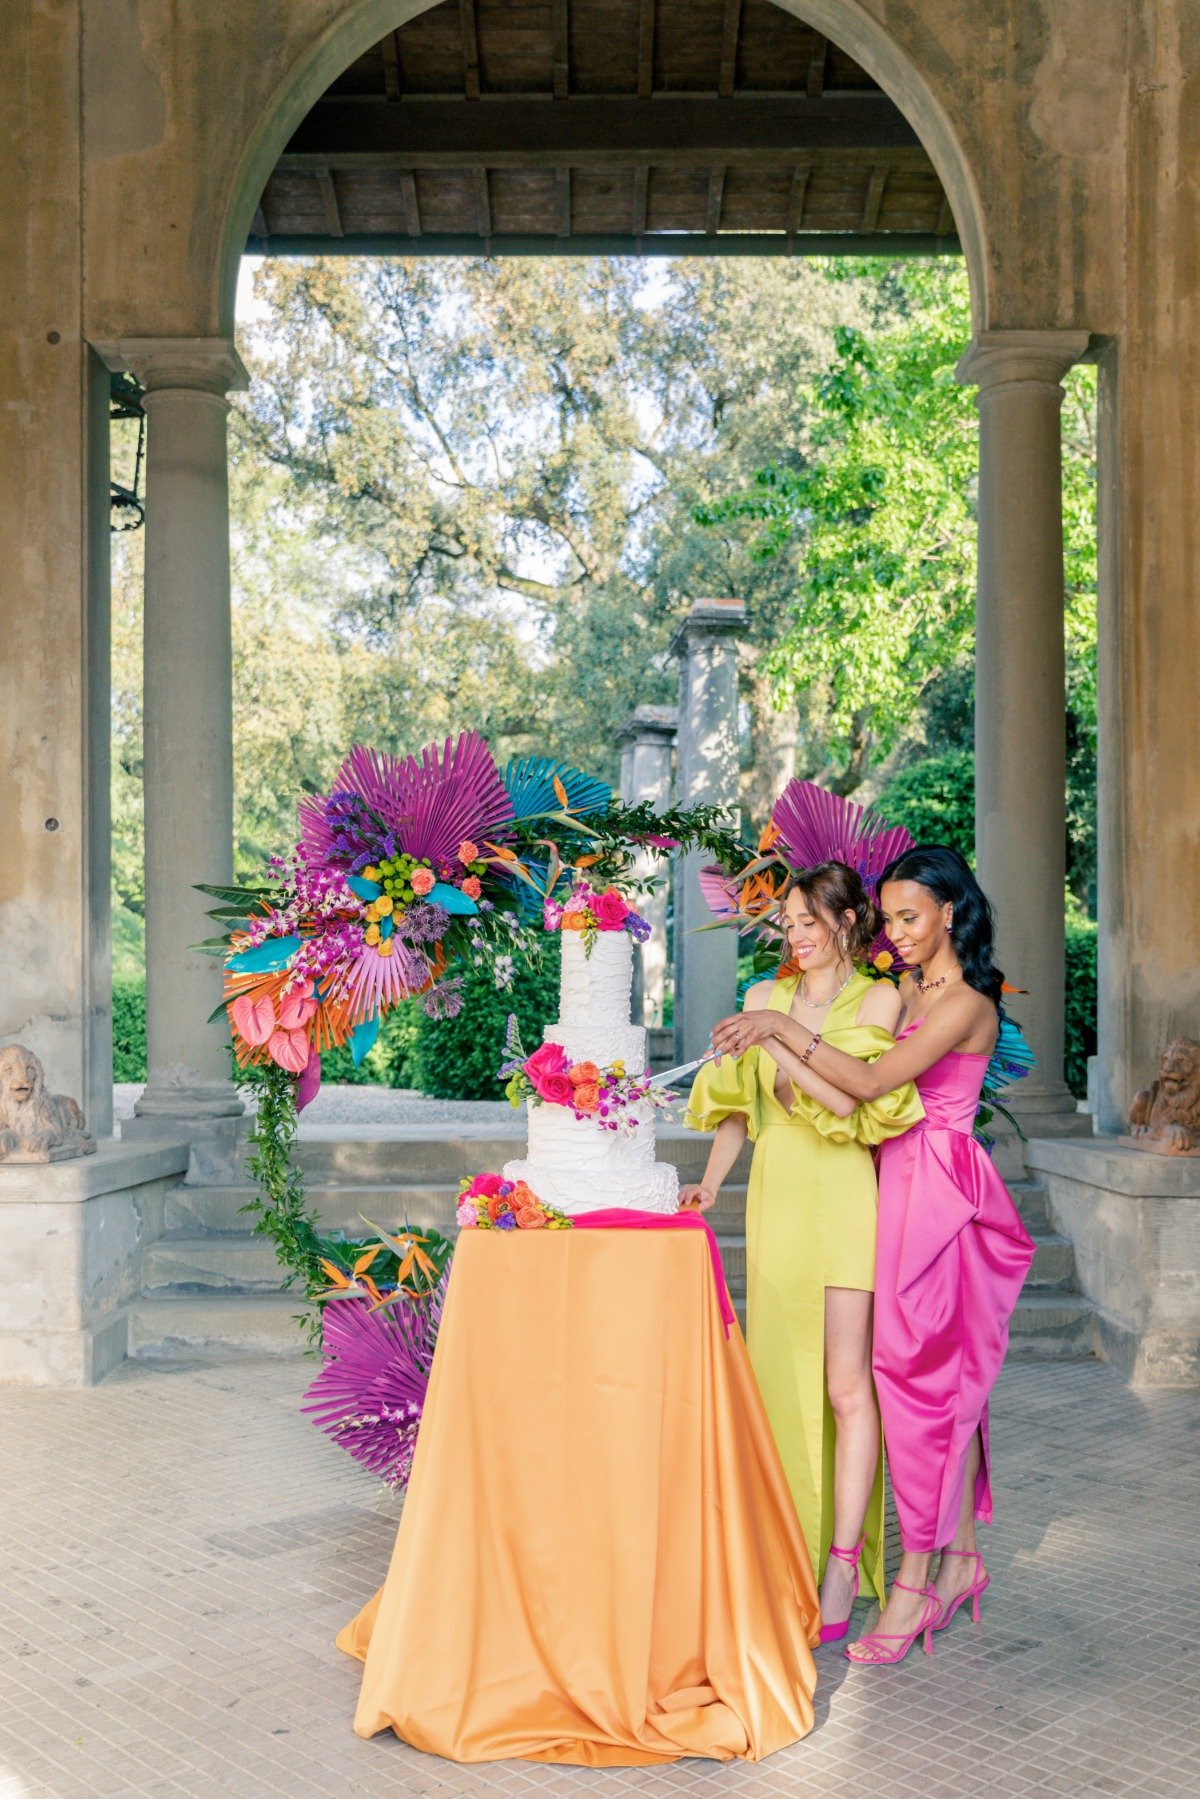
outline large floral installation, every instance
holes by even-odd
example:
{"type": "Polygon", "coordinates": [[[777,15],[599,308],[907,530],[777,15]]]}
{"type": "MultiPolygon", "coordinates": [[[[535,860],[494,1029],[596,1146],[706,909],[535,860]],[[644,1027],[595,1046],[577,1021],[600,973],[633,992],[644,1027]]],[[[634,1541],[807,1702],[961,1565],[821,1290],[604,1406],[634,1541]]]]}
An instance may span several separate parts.
{"type": "Polygon", "coordinates": [[[200,889],[221,902],[210,914],[225,933],[202,947],[221,955],[225,966],[225,1006],[238,1069],[271,1064],[294,1078],[297,1110],[317,1093],[323,1051],[349,1043],[356,1064],[369,1052],[390,1009],[416,996],[432,1016],[453,1016],[462,1007],[461,979],[452,970],[462,956],[491,963],[498,987],[512,984],[517,947],[532,942],[535,921],[573,924],[587,934],[613,927],[644,934],[644,924],[614,882],[643,891],[656,877],[634,872],[637,857],[699,844],[730,857],[741,849],[714,808],[656,815],[647,807],[624,807],[596,777],[535,756],[511,762],[502,775],[482,737],[470,731],[404,759],[359,746],[346,758],[329,793],[300,802],[300,838],[289,856],[272,859],[262,883],[200,889]]]}

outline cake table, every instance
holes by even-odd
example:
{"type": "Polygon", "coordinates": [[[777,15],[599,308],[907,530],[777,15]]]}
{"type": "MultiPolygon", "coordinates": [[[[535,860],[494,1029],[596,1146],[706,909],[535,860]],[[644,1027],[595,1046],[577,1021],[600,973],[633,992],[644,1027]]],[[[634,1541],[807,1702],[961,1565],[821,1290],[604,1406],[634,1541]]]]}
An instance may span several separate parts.
{"type": "Polygon", "coordinates": [[[804,1736],[811,1727],[818,1607],[805,1545],[736,1322],[726,1337],[705,1232],[696,1229],[463,1232],[458,1243],[405,1505],[386,1585],[337,1638],[338,1646],[365,1662],[354,1728],[364,1738],[388,1727],[417,1748],[465,1763],[513,1757],[597,1766],[664,1762],[683,1756],[755,1760],[804,1736]]]}

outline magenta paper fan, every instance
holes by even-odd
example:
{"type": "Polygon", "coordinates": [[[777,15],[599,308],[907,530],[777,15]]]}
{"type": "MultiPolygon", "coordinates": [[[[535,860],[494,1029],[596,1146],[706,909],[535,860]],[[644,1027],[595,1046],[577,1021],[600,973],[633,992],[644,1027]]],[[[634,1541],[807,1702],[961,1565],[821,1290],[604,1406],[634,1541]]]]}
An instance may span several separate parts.
{"type": "Polygon", "coordinates": [[[809,781],[794,779],[788,783],[773,809],[772,822],[779,834],[779,847],[792,869],[811,868],[825,861],[838,860],[855,869],[874,896],[880,875],[889,862],[914,844],[907,828],[891,826],[863,808],[809,781]]]}
{"type": "Polygon", "coordinates": [[[697,879],[703,898],[714,918],[721,920],[733,919],[738,915],[737,884],[724,875],[720,868],[707,867],[698,870],[697,879]]]}
{"type": "Polygon", "coordinates": [[[302,1409],[316,1425],[378,1477],[393,1486],[404,1486],[410,1470],[448,1278],[448,1270],[428,1300],[401,1300],[375,1311],[362,1296],[329,1299],[323,1312],[323,1367],[306,1393],[302,1409]]]}
{"type": "MultiPolygon", "coordinates": [[[[461,841],[504,838],[513,811],[509,796],[485,741],[476,732],[463,732],[455,741],[426,745],[419,755],[401,758],[363,746],[355,746],[336,775],[333,795],[356,795],[376,814],[402,851],[435,864],[454,861],[461,841]]],[[[325,862],[334,858],[336,829],[329,816],[329,797],[300,804],[302,847],[325,862]]]]}

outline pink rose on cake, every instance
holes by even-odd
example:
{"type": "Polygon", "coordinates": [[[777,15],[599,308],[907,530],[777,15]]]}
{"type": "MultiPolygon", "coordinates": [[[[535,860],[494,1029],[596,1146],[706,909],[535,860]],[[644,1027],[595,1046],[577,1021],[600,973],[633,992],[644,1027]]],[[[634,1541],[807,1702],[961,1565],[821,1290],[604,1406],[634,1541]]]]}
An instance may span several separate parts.
{"type": "Polygon", "coordinates": [[[543,1075],[566,1073],[570,1065],[563,1046],[548,1040],[524,1062],[524,1070],[535,1086],[543,1075]]]}
{"type": "Polygon", "coordinates": [[[575,1104],[576,1090],[567,1073],[553,1073],[544,1076],[536,1085],[540,1097],[547,1102],[569,1107],[575,1104]]]}
{"type": "Polygon", "coordinates": [[[610,887],[602,893],[592,896],[591,909],[595,918],[597,927],[601,931],[615,931],[623,929],[631,908],[615,888],[610,887]]]}

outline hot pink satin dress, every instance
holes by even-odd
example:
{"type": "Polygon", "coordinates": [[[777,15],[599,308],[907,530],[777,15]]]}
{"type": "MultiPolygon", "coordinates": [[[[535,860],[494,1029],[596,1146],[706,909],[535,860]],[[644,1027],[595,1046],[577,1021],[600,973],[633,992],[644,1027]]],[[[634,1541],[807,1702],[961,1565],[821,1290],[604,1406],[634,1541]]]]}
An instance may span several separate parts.
{"type": "Polygon", "coordinates": [[[919,1554],[950,1543],[957,1527],[967,1449],[976,1431],[982,1432],[983,1452],[975,1493],[975,1517],[992,1522],[986,1405],[1007,1349],[1009,1320],[1035,1252],[1006,1187],[972,1130],[988,1056],[949,1052],[915,1081],[927,1116],[904,1135],[885,1142],[880,1153],[873,1366],[903,1550],[919,1554]]]}

